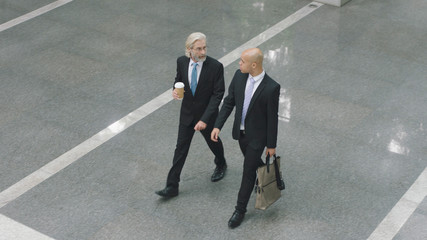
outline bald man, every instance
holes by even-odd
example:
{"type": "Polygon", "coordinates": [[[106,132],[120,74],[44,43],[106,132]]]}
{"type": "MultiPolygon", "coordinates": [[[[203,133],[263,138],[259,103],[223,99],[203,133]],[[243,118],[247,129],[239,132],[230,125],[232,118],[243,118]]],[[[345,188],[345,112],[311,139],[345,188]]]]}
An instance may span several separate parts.
{"type": "Polygon", "coordinates": [[[274,155],[277,141],[278,125],[278,110],[280,90],[280,85],[267,75],[263,68],[263,54],[261,50],[257,48],[252,48],[244,51],[241,55],[239,63],[240,69],[236,71],[228,90],[228,95],[225,99],[211,134],[212,141],[218,141],[221,128],[235,107],[235,115],[232,133],[233,138],[239,141],[240,148],[244,156],[243,173],[240,189],[238,195],[237,204],[234,212],[228,223],[229,228],[234,228],[240,225],[245,215],[248,202],[256,181],[256,171],[258,167],[264,164],[261,158],[265,148],[265,154],[274,155]]]}

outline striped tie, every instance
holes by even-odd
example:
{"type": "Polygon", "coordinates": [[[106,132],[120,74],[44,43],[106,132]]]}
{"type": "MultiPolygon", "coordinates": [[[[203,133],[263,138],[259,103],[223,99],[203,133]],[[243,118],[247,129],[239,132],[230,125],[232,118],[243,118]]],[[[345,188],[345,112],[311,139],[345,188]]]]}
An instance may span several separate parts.
{"type": "Polygon", "coordinates": [[[242,118],[241,122],[244,126],[244,123],[247,112],[252,96],[253,89],[254,87],[255,80],[251,77],[250,77],[248,82],[246,83],[249,84],[247,88],[246,88],[244,100],[242,115],[242,118]]]}
{"type": "Polygon", "coordinates": [[[197,68],[198,64],[197,63],[193,63],[193,68],[191,76],[191,90],[194,97],[196,89],[197,85],[197,68]]]}

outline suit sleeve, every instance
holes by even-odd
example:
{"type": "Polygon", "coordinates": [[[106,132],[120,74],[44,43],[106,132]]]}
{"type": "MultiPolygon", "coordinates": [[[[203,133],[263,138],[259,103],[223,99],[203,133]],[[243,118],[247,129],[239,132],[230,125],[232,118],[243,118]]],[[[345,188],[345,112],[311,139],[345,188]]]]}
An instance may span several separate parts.
{"type": "Polygon", "coordinates": [[[233,110],[235,105],[235,77],[233,77],[233,78],[228,89],[228,94],[225,98],[217,119],[214,125],[215,128],[222,129],[222,128],[226,121],[229,116],[233,110]]]}
{"type": "Polygon", "coordinates": [[[175,83],[180,82],[182,82],[182,78],[179,64],[180,64],[179,58],[178,57],[177,62],[176,67],[177,65],[176,74],[175,80],[173,84],[173,89],[176,88],[174,87],[175,83]]]}
{"type": "Polygon", "coordinates": [[[278,127],[278,112],[279,102],[280,90],[280,86],[281,85],[277,84],[274,89],[269,99],[267,110],[268,114],[267,119],[267,148],[276,148],[277,143],[278,127]]]}
{"type": "Polygon", "coordinates": [[[206,123],[208,123],[212,116],[216,113],[224,95],[225,90],[224,75],[224,71],[223,64],[219,63],[214,80],[212,94],[209,101],[208,105],[202,116],[200,120],[206,123]]]}

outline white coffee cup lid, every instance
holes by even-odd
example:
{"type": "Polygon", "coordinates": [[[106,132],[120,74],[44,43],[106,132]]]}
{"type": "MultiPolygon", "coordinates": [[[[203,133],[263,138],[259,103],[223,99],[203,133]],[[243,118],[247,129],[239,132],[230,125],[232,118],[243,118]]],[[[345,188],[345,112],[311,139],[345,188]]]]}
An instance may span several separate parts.
{"type": "Polygon", "coordinates": [[[176,82],[174,86],[176,87],[174,88],[184,88],[184,83],[182,82],[176,82]]]}

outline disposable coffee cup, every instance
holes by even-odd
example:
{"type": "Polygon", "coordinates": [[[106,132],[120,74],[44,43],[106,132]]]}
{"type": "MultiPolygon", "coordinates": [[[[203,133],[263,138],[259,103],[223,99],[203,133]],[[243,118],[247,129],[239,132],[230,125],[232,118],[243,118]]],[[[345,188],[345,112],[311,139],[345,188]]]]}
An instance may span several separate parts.
{"type": "Polygon", "coordinates": [[[176,91],[178,95],[178,98],[181,99],[184,97],[184,83],[182,82],[176,82],[174,86],[176,91]]]}

